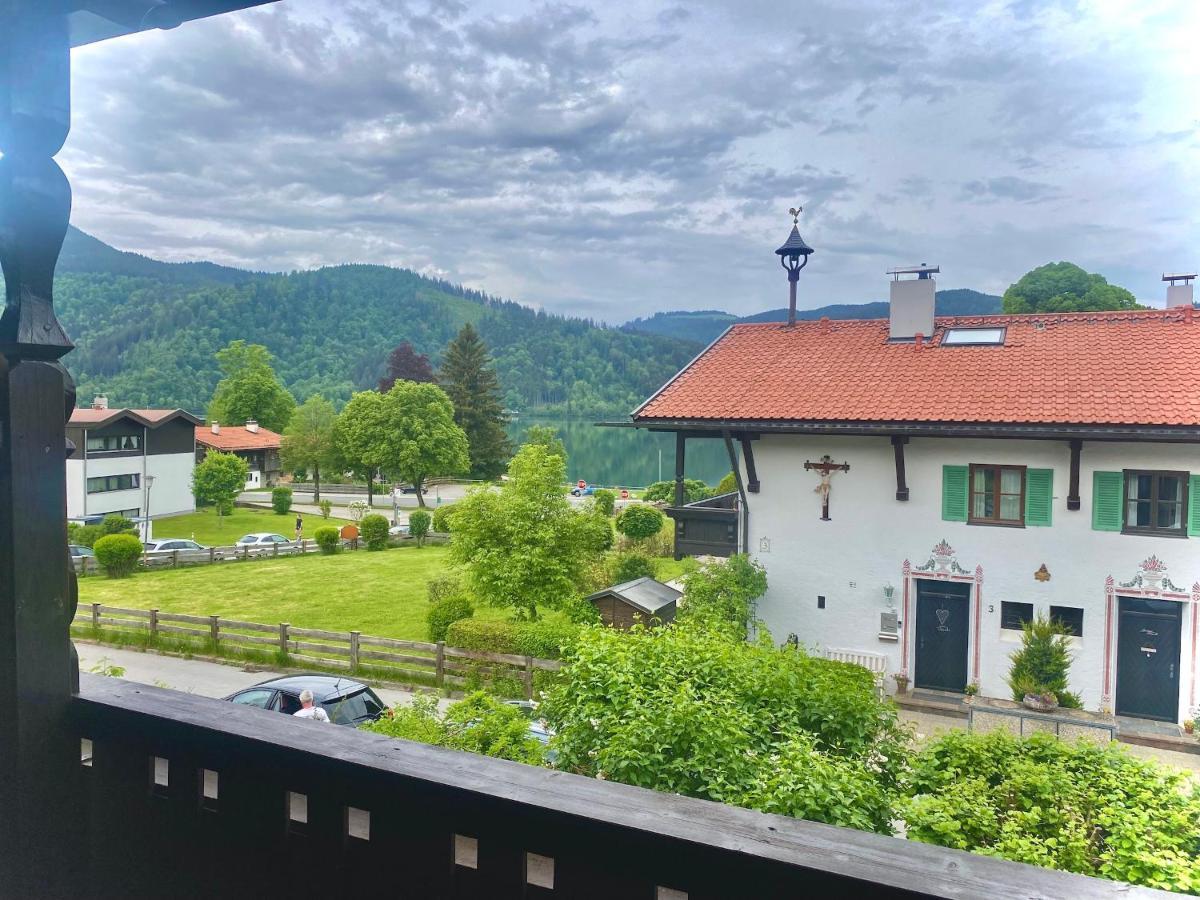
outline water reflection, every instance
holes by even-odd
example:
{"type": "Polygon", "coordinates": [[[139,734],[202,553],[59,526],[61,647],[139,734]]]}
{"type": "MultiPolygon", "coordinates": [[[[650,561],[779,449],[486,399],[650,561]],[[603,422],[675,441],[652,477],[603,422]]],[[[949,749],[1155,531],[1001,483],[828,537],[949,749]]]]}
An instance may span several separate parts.
{"type": "MultiPolygon", "coordinates": [[[[660,479],[673,480],[675,439],[673,434],[652,432],[639,429],[597,427],[592,420],[522,417],[508,426],[509,437],[516,443],[521,441],[527,429],[534,425],[555,427],[568,452],[568,476],[571,481],[582,480],[606,486],[641,487],[660,479]]],[[[714,486],[731,470],[724,443],[719,439],[688,440],[686,458],[686,477],[699,479],[714,486]]]]}

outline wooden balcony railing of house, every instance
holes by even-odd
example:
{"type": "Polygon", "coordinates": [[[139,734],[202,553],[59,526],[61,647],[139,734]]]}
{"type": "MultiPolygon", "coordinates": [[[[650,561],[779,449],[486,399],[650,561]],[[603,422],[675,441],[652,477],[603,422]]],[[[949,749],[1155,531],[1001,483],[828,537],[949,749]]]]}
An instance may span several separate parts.
{"type": "Polygon", "coordinates": [[[674,555],[677,560],[687,556],[708,555],[726,557],[739,552],[739,493],[731,492],[686,505],[669,507],[664,511],[675,523],[674,555]]]}
{"type": "Polygon", "coordinates": [[[72,206],[69,184],[54,160],[70,128],[70,47],[253,5],[251,0],[7,0],[0,2],[0,259],[8,293],[0,325],[0,897],[50,898],[640,898],[644,900],[797,897],[1130,897],[1152,892],[886,837],[836,828],[403,741],[121,681],[80,675],[68,632],[77,607],[77,582],[68,562],[65,526],[65,424],[76,401],[73,383],[60,361],[73,347],[53,312],[53,274],[72,206]]]}

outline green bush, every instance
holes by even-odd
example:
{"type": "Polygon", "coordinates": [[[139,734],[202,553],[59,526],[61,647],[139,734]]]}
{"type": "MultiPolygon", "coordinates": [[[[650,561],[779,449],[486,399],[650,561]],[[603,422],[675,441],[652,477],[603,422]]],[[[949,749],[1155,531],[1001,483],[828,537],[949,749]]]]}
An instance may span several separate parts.
{"type": "Polygon", "coordinates": [[[418,548],[422,546],[425,538],[429,532],[432,519],[431,515],[425,510],[418,509],[412,512],[409,516],[408,522],[410,535],[416,540],[418,548]]]}
{"type": "Polygon", "coordinates": [[[910,839],[1048,867],[1177,892],[1200,893],[1200,870],[1194,853],[1200,836],[1200,794],[1189,773],[1135,758],[1117,744],[1069,743],[1040,732],[1022,740],[999,730],[980,735],[955,730],[926,745],[914,758],[906,792],[911,796],[902,812],[910,839]]]}
{"type": "Polygon", "coordinates": [[[427,630],[429,641],[443,641],[447,640],[447,631],[453,623],[470,618],[474,615],[474,608],[468,597],[460,593],[447,596],[437,602],[431,604],[427,612],[427,630]]]}
{"type": "Polygon", "coordinates": [[[340,530],[336,527],[331,525],[326,525],[317,528],[314,533],[314,537],[322,553],[327,554],[333,554],[338,552],[341,548],[340,530]]]}
{"type": "Polygon", "coordinates": [[[723,477],[714,491],[714,495],[721,495],[731,493],[737,490],[737,485],[734,473],[730,472],[723,477]]]}
{"type": "MultiPolygon", "coordinates": [[[[660,481],[651,484],[643,493],[643,499],[647,502],[664,502],[673,505],[675,485],[673,481],[660,481]]],[[[685,503],[697,502],[711,496],[711,491],[707,484],[697,479],[684,479],[685,503]]]]}
{"type": "Polygon", "coordinates": [[[383,550],[387,548],[389,535],[389,522],[384,516],[377,514],[370,514],[363,517],[359,525],[361,536],[368,550],[372,551],[383,550]]]}
{"type": "Polygon", "coordinates": [[[76,527],[73,532],[69,531],[69,539],[71,543],[89,547],[93,547],[97,539],[106,535],[99,523],[90,525],[81,525],[76,527]]]}
{"type": "Polygon", "coordinates": [[[634,550],[618,554],[611,560],[610,571],[610,580],[613,585],[620,584],[644,577],[656,577],[656,567],[654,562],[647,554],[634,550]]]}
{"type": "Polygon", "coordinates": [[[126,517],[116,514],[108,514],[103,519],[99,527],[103,535],[122,534],[132,534],[137,536],[137,529],[133,521],[126,517]]]}
{"type": "Polygon", "coordinates": [[[327,499],[322,499],[318,504],[318,505],[322,519],[327,519],[330,517],[332,509],[332,503],[327,499]]]}
{"type": "Polygon", "coordinates": [[[272,507],[275,513],[281,515],[287,514],[291,510],[293,499],[293,492],[291,488],[286,486],[276,486],[271,493],[271,499],[272,507]]]}
{"type": "Polygon", "coordinates": [[[601,489],[594,492],[593,497],[593,501],[597,510],[605,516],[611,516],[614,510],[616,498],[616,493],[608,489],[601,489]]]}
{"type": "Polygon", "coordinates": [[[1063,707],[1080,708],[1079,696],[1068,690],[1068,673],[1072,659],[1066,636],[1069,632],[1062,623],[1039,616],[1035,621],[1023,623],[1021,648],[1012,655],[1012,664],[1008,680],[1014,699],[1020,701],[1026,694],[1041,695],[1052,694],[1063,707]]]}
{"type": "Polygon", "coordinates": [[[642,503],[628,505],[616,519],[616,528],[620,533],[633,540],[638,541],[645,540],[661,532],[666,517],[655,507],[642,503]]]}
{"type": "Polygon", "coordinates": [[[764,568],[744,554],[737,554],[722,562],[713,562],[692,570],[683,576],[684,597],[675,620],[683,627],[693,626],[723,634],[737,641],[745,640],[755,617],[755,602],[767,589],[767,580],[764,568]]]}
{"type": "Polygon", "coordinates": [[[500,653],[516,653],[517,624],[511,621],[464,618],[450,624],[447,630],[445,639],[448,645],[471,650],[500,653]]]}
{"type": "Polygon", "coordinates": [[[452,506],[438,506],[433,514],[432,521],[432,531],[444,534],[450,533],[451,529],[451,518],[452,506]]]}
{"type": "Polygon", "coordinates": [[[144,550],[143,546],[136,536],[129,534],[110,534],[99,537],[95,542],[94,549],[97,561],[109,577],[116,578],[126,577],[133,573],[144,550]]]}

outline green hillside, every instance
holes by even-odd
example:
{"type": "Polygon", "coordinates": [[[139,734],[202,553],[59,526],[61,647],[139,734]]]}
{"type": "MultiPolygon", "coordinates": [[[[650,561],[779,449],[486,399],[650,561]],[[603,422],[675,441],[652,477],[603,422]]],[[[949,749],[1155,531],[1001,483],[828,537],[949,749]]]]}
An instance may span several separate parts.
{"type": "Polygon", "coordinates": [[[690,342],[599,327],[590,322],[551,315],[399,269],[366,265],[347,265],[289,274],[251,273],[207,263],[171,264],[116,250],[72,228],[56,274],[56,307],[77,348],[64,361],[78,382],[81,400],[105,392],[114,404],[134,406],[179,406],[199,412],[205,408],[218,378],[214,353],[237,337],[265,345],[275,357],[278,374],[300,401],[315,392],[341,403],[354,391],[376,385],[389,350],[404,340],[438,363],[442,349],[464,322],[473,321],[492,351],[509,408],[589,416],[628,412],[669,378],[696,350],[690,342]]]}
{"type": "MultiPolygon", "coordinates": [[[[648,318],[634,320],[623,325],[622,329],[630,332],[678,338],[706,344],[718,337],[730,324],[743,323],[787,321],[787,308],[771,310],[739,318],[723,311],[679,312],[662,312],[648,318]]],[[[970,315],[997,314],[1001,312],[1001,297],[968,289],[950,289],[936,292],[936,311],[938,315],[970,315]]],[[[889,315],[887,301],[876,301],[860,304],[836,304],[808,310],[798,310],[797,319],[814,320],[826,317],[833,319],[852,319],[885,318],[889,315]]]]}

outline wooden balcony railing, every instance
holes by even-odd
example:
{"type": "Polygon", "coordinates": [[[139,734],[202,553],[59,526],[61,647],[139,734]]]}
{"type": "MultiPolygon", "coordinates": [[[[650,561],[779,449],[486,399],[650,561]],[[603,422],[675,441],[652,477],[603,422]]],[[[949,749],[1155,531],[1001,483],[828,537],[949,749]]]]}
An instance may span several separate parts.
{"type": "Polygon", "coordinates": [[[664,512],[675,521],[675,558],[680,559],[685,556],[706,555],[727,557],[738,552],[739,544],[739,497],[735,491],[679,507],[669,507],[664,512]]]}
{"type": "Polygon", "coordinates": [[[410,742],[112,679],[84,675],[80,695],[71,702],[72,724],[80,738],[79,802],[61,812],[79,826],[77,862],[88,897],[239,897],[584,898],[670,900],[828,896],[1129,897],[1125,886],[881,836],[736,808],[410,742]]]}

